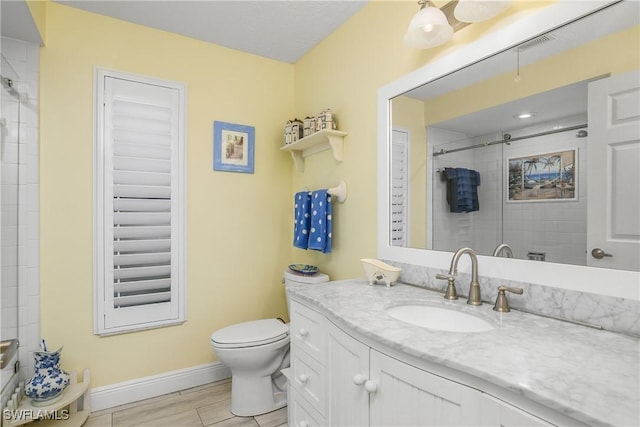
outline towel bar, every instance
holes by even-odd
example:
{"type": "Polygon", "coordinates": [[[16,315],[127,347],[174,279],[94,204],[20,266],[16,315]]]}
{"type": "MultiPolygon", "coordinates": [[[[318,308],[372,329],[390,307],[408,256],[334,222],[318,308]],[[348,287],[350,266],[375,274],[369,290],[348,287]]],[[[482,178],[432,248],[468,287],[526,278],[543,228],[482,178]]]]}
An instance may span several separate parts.
{"type": "MultiPolygon", "coordinates": [[[[327,191],[330,195],[334,196],[339,203],[343,203],[346,199],[347,195],[347,189],[345,181],[341,181],[338,185],[334,187],[328,188],[327,191]]],[[[307,187],[303,187],[300,191],[309,191],[307,187]]]]}
{"type": "Polygon", "coordinates": [[[336,198],[339,203],[343,203],[346,199],[347,195],[347,191],[346,184],[344,181],[340,181],[338,185],[334,187],[328,188],[328,193],[336,198]]]}

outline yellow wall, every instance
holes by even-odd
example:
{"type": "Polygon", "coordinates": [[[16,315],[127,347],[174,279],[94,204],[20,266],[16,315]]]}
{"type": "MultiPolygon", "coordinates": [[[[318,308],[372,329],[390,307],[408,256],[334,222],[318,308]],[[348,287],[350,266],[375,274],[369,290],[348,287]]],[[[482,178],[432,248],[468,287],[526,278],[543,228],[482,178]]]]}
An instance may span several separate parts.
{"type": "Polygon", "coordinates": [[[215,359],[209,344],[209,335],[216,329],[232,323],[264,317],[286,316],[284,289],[280,281],[291,254],[291,158],[277,149],[282,141],[282,124],[293,115],[294,66],[74,9],[49,1],[47,5],[47,44],[41,50],[40,168],[41,244],[41,335],[53,346],[64,345],[63,366],[67,369],[92,368],[92,387],[96,387],[211,362],[215,359]],[[94,66],[185,82],[187,89],[187,287],[188,320],[184,325],[101,338],[93,334],[92,181],[93,141],[92,114],[94,66]],[[255,126],[255,174],[212,172],[213,120],[255,126]]]}
{"type": "MultiPolygon", "coordinates": [[[[401,38],[417,6],[413,1],[371,2],[294,66],[73,9],[53,2],[46,2],[46,46],[41,51],[40,203],[41,207],[41,334],[54,346],[64,344],[63,364],[66,369],[92,368],[92,387],[97,387],[214,361],[208,340],[211,332],[226,324],[263,317],[285,315],[284,291],[280,283],[283,267],[294,261],[318,265],[335,279],[363,276],[358,259],[376,256],[376,190],[377,186],[376,125],[376,89],[489,31],[497,21],[470,26],[455,34],[453,41],[438,49],[419,51],[403,47],[401,38]],[[188,321],[183,325],[102,338],[93,335],[92,182],[92,112],[93,72],[97,66],[184,82],[187,86],[187,220],[188,321]],[[315,189],[334,185],[343,178],[350,189],[346,202],[334,208],[334,249],[329,255],[295,249],[291,246],[292,193],[303,187],[315,189]],[[282,125],[287,118],[314,115],[328,106],[339,116],[340,129],[347,131],[343,163],[337,163],[328,151],[307,158],[305,173],[294,171],[289,155],[278,150],[282,139],[282,125]],[[254,175],[212,172],[212,120],[252,125],[256,127],[256,171],[254,175]]],[[[545,6],[544,2],[518,2],[502,19],[516,19],[528,8],[545,6]]]]}

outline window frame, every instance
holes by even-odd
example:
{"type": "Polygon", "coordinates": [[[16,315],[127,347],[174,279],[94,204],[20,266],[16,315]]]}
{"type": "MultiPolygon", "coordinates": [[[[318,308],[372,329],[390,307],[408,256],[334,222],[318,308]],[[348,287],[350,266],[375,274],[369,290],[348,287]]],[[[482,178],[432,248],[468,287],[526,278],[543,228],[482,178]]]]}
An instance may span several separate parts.
{"type": "MultiPolygon", "coordinates": [[[[93,226],[94,272],[93,276],[94,312],[94,334],[104,336],[181,324],[187,320],[186,293],[186,118],[186,88],[183,83],[108,69],[99,67],[94,67],[94,101],[93,105],[94,123],[93,150],[94,154],[93,177],[93,226]],[[171,297],[171,315],[149,321],[145,319],[146,306],[126,307],[140,309],[138,315],[131,310],[121,311],[119,326],[107,326],[107,315],[118,317],[117,309],[108,306],[107,294],[109,287],[105,281],[106,265],[105,227],[111,217],[105,209],[105,178],[114,170],[105,167],[105,147],[109,142],[105,141],[105,118],[104,114],[106,109],[105,82],[108,78],[127,80],[131,82],[162,87],[177,91],[177,103],[172,106],[177,108],[177,124],[176,141],[172,143],[172,156],[177,156],[178,171],[172,174],[172,188],[177,188],[177,207],[176,212],[171,211],[172,216],[177,215],[177,220],[172,223],[172,233],[177,230],[178,236],[174,241],[177,246],[171,248],[172,252],[176,249],[177,269],[177,281],[172,274],[171,297]]],[[[110,158],[107,162],[112,165],[110,158]]]]}

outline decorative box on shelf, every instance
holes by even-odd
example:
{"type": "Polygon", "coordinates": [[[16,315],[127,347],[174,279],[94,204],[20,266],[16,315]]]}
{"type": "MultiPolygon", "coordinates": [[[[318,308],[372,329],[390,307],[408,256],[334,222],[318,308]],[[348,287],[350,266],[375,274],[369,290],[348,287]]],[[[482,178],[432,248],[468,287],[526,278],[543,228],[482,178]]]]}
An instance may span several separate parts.
{"type": "Polygon", "coordinates": [[[343,140],[347,133],[342,131],[325,129],[312,134],[293,143],[284,146],[280,148],[283,151],[290,151],[296,167],[300,171],[304,171],[304,158],[313,154],[328,150],[332,150],[334,159],[341,162],[343,159],[343,140]]]}
{"type": "Polygon", "coordinates": [[[22,425],[38,420],[37,427],[45,427],[59,424],[65,427],[81,427],[87,419],[91,411],[89,387],[90,383],[90,369],[84,369],[82,382],[78,383],[76,371],[70,373],[70,380],[61,397],[53,400],[50,404],[42,404],[34,405],[30,398],[24,395],[24,383],[20,384],[7,403],[2,414],[2,427],[13,427],[22,425]]]}

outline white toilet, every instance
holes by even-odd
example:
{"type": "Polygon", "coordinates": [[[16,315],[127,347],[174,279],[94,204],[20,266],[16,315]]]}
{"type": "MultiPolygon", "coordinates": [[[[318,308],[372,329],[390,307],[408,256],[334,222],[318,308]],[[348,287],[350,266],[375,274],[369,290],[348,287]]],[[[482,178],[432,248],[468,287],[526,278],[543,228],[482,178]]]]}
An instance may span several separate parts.
{"type": "MultiPolygon", "coordinates": [[[[232,382],[231,412],[238,416],[253,416],[269,412],[286,406],[287,401],[286,390],[286,380],[280,371],[289,366],[289,327],[280,320],[272,318],[239,323],[221,329],[213,333],[210,340],[213,349],[219,360],[231,370],[232,382]]],[[[298,282],[308,284],[325,282],[330,279],[326,274],[303,275],[287,269],[284,273],[285,284],[298,282]]]]}

